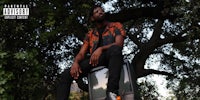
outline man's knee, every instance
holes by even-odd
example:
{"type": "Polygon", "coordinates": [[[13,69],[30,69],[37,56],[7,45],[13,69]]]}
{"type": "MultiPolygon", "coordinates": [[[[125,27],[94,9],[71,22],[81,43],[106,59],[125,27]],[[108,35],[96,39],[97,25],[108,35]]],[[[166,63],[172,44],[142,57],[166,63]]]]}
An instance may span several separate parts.
{"type": "Polygon", "coordinates": [[[111,55],[122,55],[122,47],[121,47],[117,45],[113,45],[108,49],[108,53],[111,55]]]}
{"type": "Polygon", "coordinates": [[[71,81],[73,80],[72,76],[71,78],[70,69],[65,69],[62,73],[60,79],[62,81],[68,81],[66,80],[71,81]]]}

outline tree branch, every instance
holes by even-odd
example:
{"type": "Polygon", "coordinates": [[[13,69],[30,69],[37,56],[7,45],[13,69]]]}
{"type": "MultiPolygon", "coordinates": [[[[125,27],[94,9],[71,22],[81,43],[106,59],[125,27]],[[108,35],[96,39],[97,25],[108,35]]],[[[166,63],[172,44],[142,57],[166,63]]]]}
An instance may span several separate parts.
{"type": "Polygon", "coordinates": [[[159,40],[158,45],[156,46],[160,46],[164,44],[171,43],[177,43],[186,41],[188,38],[188,36],[184,36],[182,37],[178,35],[176,36],[171,36],[164,39],[159,40]]]}
{"type": "Polygon", "coordinates": [[[158,74],[162,75],[173,76],[173,74],[168,72],[162,71],[151,69],[144,69],[142,73],[137,76],[137,78],[143,77],[151,74],[158,74]]]}
{"type": "Polygon", "coordinates": [[[140,48],[142,44],[142,43],[138,41],[137,34],[138,33],[140,32],[138,32],[132,35],[130,34],[127,34],[132,41],[140,48]]]}
{"type": "Polygon", "coordinates": [[[190,27],[192,26],[188,27],[182,31],[182,32],[175,36],[169,36],[163,39],[156,40],[158,41],[156,46],[158,47],[164,45],[162,44],[173,43],[177,43],[187,41],[189,37],[188,35],[184,36],[181,36],[188,31],[188,29],[192,28],[190,27]]]}
{"type": "MultiPolygon", "coordinates": [[[[155,28],[154,28],[153,34],[149,42],[150,43],[152,44],[155,43],[155,41],[156,41],[160,39],[160,35],[162,33],[162,29],[161,29],[163,25],[163,22],[165,21],[160,19],[158,20],[158,22],[155,24],[155,28]]],[[[157,43],[157,42],[156,43],[157,43]]]]}
{"type": "Polygon", "coordinates": [[[130,9],[132,8],[122,10],[117,13],[109,14],[107,14],[107,19],[111,21],[118,21],[123,23],[124,22],[129,21],[135,19],[149,17],[149,18],[162,19],[174,19],[178,17],[175,15],[169,15],[163,16],[161,12],[162,10],[161,8],[157,7],[144,7],[146,8],[142,8],[130,9]]]}

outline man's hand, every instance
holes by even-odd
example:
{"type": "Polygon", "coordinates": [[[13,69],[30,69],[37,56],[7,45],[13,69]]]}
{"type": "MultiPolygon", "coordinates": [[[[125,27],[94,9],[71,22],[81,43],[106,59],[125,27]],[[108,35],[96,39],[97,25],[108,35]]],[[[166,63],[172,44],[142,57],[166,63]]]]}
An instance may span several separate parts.
{"type": "Polygon", "coordinates": [[[71,68],[70,72],[71,76],[75,79],[78,79],[80,73],[82,73],[82,72],[78,63],[76,62],[74,62],[71,68]]]}
{"type": "Polygon", "coordinates": [[[96,49],[91,56],[90,60],[90,64],[93,66],[97,66],[99,59],[99,58],[102,53],[103,49],[100,47],[96,49]]]}

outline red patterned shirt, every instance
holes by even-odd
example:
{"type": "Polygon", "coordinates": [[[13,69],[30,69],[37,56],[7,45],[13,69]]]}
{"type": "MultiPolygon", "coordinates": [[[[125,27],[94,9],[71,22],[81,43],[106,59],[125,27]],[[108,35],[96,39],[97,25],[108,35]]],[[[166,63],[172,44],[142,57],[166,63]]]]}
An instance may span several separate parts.
{"type": "MultiPolygon", "coordinates": [[[[104,31],[102,34],[102,44],[103,46],[106,45],[110,44],[115,42],[115,37],[118,35],[122,35],[124,38],[126,35],[126,34],[122,24],[118,22],[109,22],[104,31]]],[[[97,30],[98,29],[93,29],[91,30],[87,33],[85,38],[83,42],[83,46],[81,47],[89,49],[91,55],[97,47],[98,46],[99,38],[99,34],[97,30]]]]}

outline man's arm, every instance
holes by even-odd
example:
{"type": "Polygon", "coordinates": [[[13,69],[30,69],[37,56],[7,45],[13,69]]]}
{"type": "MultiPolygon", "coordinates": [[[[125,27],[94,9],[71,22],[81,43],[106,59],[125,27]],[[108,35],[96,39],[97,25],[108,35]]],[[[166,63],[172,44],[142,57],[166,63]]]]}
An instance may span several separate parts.
{"type": "Polygon", "coordinates": [[[92,64],[92,66],[96,66],[98,64],[98,60],[100,56],[103,51],[103,50],[107,50],[109,48],[113,45],[117,45],[122,47],[124,43],[124,38],[126,35],[125,31],[122,24],[118,22],[116,22],[115,25],[116,28],[115,31],[116,29],[115,33],[116,37],[115,35],[115,42],[111,44],[110,44],[97,48],[91,56],[90,60],[90,64],[92,64]]]}
{"type": "Polygon", "coordinates": [[[103,50],[107,50],[109,48],[113,45],[116,45],[122,47],[124,43],[124,37],[120,35],[117,35],[115,38],[115,42],[111,44],[106,45],[98,48],[101,48],[103,50]]]}
{"type": "Polygon", "coordinates": [[[70,72],[71,76],[75,78],[73,79],[77,79],[79,77],[79,73],[82,73],[81,68],[80,70],[79,62],[84,59],[84,57],[88,48],[88,44],[86,43],[84,43],[79,52],[76,56],[72,65],[70,72]]]}
{"type": "Polygon", "coordinates": [[[74,62],[75,62],[79,63],[82,59],[83,60],[87,50],[87,49],[88,48],[83,45],[80,50],[76,57],[75,56],[74,62]]]}
{"type": "Polygon", "coordinates": [[[115,31],[116,29],[115,33],[116,37],[115,35],[115,42],[111,44],[104,46],[100,47],[103,49],[101,50],[106,50],[113,45],[117,45],[121,47],[123,46],[124,42],[124,38],[126,35],[125,31],[122,24],[118,22],[116,22],[115,25],[115,31]]]}
{"type": "Polygon", "coordinates": [[[111,44],[110,44],[97,48],[91,56],[90,60],[90,64],[92,64],[92,66],[97,66],[99,58],[103,51],[108,49],[109,48],[113,45],[117,45],[121,47],[123,46],[124,42],[124,37],[121,35],[117,35],[115,38],[115,42],[111,44]]]}

